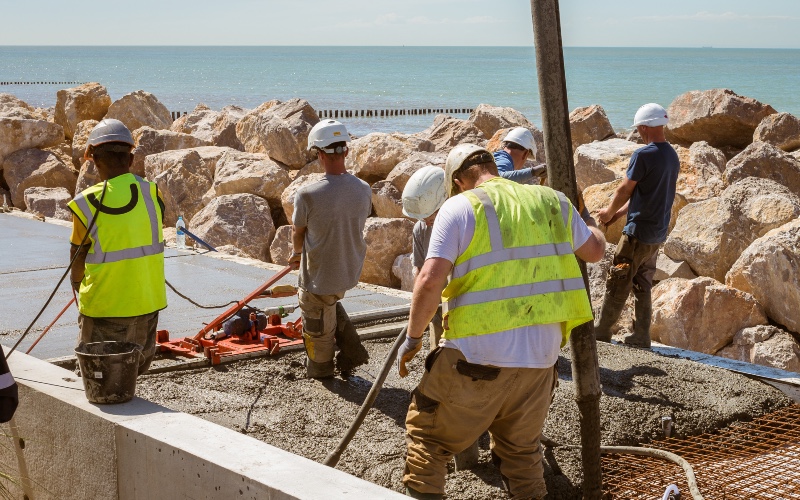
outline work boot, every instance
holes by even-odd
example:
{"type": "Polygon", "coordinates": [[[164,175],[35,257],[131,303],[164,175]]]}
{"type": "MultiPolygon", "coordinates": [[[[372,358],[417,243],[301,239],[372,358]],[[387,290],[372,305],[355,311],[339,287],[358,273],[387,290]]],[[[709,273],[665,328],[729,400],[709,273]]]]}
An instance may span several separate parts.
{"type": "Polygon", "coordinates": [[[308,378],[321,379],[331,378],[334,374],[334,364],[333,360],[321,363],[315,362],[311,360],[307,356],[305,363],[308,378]]]}
{"type": "Polygon", "coordinates": [[[625,305],[626,299],[620,300],[608,293],[606,293],[601,309],[595,322],[595,339],[599,341],[610,343],[612,338],[612,334],[611,329],[618,320],[625,305]]]}
{"type": "Polygon", "coordinates": [[[444,494],[422,493],[418,492],[410,487],[406,486],[406,490],[405,494],[410,497],[415,499],[422,500],[440,500],[444,498],[444,494]]]}
{"type": "Polygon", "coordinates": [[[652,311],[652,304],[650,291],[637,291],[634,288],[635,310],[635,315],[633,333],[623,339],[623,343],[631,347],[642,348],[651,348],[650,330],[652,311]]]}
{"type": "Polygon", "coordinates": [[[349,376],[352,371],[359,366],[366,364],[369,360],[369,354],[361,342],[360,338],[347,313],[341,303],[337,302],[336,306],[337,322],[337,328],[335,334],[335,340],[339,350],[335,357],[336,364],[336,368],[341,372],[342,376],[349,376]]]}

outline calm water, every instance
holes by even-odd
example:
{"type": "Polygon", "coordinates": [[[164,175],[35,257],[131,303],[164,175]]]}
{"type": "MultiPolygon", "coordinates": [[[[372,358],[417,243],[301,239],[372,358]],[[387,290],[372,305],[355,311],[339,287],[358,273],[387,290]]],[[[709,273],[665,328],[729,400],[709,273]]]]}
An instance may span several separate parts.
{"type": "MultiPolygon", "coordinates": [[[[171,111],[190,111],[201,101],[215,110],[231,103],[250,108],[270,99],[306,98],[315,109],[353,109],[447,107],[473,107],[480,103],[515,107],[535,123],[541,124],[533,47],[0,47],[0,81],[98,81],[107,87],[113,99],[140,88],[155,94],[171,111]]],[[[601,103],[616,129],[628,127],[638,106],[651,100],[667,106],[677,95],[689,90],[724,87],[800,116],[800,50],[584,48],[565,48],[565,56],[570,108],[601,103]]],[[[372,131],[416,132],[430,125],[433,115],[407,117],[348,119],[347,124],[357,136],[372,131]]],[[[0,91],[14,94],[34,106],[53,106],[58,85],[0,86],[0,91]]]]}

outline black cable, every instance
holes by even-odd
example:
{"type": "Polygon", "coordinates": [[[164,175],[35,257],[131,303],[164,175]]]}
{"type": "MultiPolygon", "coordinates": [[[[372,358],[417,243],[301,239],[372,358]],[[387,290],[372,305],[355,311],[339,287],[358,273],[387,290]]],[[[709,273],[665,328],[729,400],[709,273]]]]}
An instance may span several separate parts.
{"type": "Polygon", "coordinates": [[[240,301],[232,301],[228,303],[222,305],[206,306],[200,304],[183,294],[178,291],[169,281],[165,280],[166,285],[176,294],[180,297],[186,300],[197,307],[204,309],[217,309],[226,307],[233,304],[238,304],[240,301]]]}
{"type": "MultiPolygon", "coordinates": [[[[60,279],[56,286],[39,312],[20,338],[11,349],[6,357],[10,356],[28,334],[33,326],[47,308],[61,284],[70,272],[80,252],[80,250],[84,245],[94,225],[96,220],[99,216],[101,210],[97,209],[88,226],[87,227],[86,232],[78,248],[71,260],[65,272],[60,279]]],[[[104,183],[100,199],[100,206],[102,206],[107,187],[107,179],[104,183]]]]}

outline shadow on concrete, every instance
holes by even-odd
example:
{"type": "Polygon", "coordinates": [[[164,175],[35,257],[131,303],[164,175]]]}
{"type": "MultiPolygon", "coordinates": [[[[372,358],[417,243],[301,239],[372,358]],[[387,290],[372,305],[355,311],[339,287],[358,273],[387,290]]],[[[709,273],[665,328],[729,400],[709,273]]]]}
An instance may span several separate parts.
{"type": "MultiPolygon", "coordinates": [[[[410,403],[411,395],[408,390],[383,386],[374,402],[373,409],[379,411],[394,421],[398,427],[405,428],[405,417],[410,403]]],[[[346,400],[361,407],[373,383],[358,376],[352,376],[347,379],[335,378],[323,380],[321,385],[346,400]]]]}

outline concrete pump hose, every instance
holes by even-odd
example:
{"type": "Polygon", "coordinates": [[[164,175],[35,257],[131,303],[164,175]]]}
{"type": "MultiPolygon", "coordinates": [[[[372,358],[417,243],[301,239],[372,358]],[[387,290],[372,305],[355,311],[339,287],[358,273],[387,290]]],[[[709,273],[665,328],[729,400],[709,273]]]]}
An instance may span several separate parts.
{"type": "MultiPolygon", "coordinates": [[[[670,461],[682,467],[686,475],[689,488],[693,500],[705,500],[697,485],[696,477],[690,464],[684,459],[678,455],[667,451],[649,448],[621,446],[600,446],[601,453],[605,453],[628,454],[658,458],[670,461]]],[[[581,445],[562,445],[542,435],[541,440],[542,444],[549,447],[559,447],[573,449],[580,449],[581,445]]]]}
{"type": "Polygon", "coordinates": [[[342,454],[347,447],[364,420],[368,412],[371,408],[389,372],[393,366],[400,346],[405,341],[406,333],[406,327],[403,328],[391,348],[380,372],[367,395],[355,419],[348,430],[339,443],[336,449],[329,454],[323,464],[332,467],[336,466],[342,454]]]}

